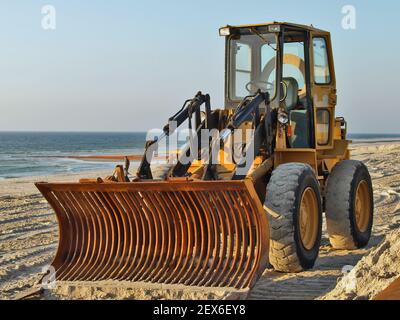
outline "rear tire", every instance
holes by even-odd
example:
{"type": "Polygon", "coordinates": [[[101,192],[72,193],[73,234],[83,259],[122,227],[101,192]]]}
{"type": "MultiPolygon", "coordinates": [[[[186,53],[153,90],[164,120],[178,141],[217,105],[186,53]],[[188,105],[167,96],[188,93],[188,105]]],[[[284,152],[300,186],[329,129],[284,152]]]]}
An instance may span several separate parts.
{"type": "Polygon", "coordinates": [[[299,272],[313,267],[318,256],[321,239],[322,229],[322,204],[319,184],[312,169],[309,165],[298,163],[291,163],[279,166],[273,173],[267,187],[265,207],[269,217],[270,227],[270,262],[275,270],[282,272],[299,272]]]}
{"type": "Polygon", "coordinates": [[[373,221],[373,212],[374,208],[372,182],[367,168],[362,162],[350,160],[346,160],[337,164],[332,171],[327,181],[326,194],[326,216],[328,233],[331,245],[336,249],[352,250],[365,247],[368,243],[371,237],[373,221]]]}

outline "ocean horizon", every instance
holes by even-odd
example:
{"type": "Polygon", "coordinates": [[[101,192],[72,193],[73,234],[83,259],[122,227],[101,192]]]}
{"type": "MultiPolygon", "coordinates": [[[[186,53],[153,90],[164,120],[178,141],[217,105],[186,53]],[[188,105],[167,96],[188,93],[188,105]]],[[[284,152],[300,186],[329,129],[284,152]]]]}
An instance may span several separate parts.
{"type": "MultiPolygon", "coordinates": [[[[0,179],[70,173],[76,173],[88,171],[113,169],[118,162],[90,161],[68,158],[66,157],[103,155],[134,155],[143,153],[146,136],[146,132],[36,132],[28,131],[22,132],[0,131],[0,179]]],[[[349,134],[349,139],[359,143],[366,142],[381,142],[400,141],[400,134],[349,134]]]]}

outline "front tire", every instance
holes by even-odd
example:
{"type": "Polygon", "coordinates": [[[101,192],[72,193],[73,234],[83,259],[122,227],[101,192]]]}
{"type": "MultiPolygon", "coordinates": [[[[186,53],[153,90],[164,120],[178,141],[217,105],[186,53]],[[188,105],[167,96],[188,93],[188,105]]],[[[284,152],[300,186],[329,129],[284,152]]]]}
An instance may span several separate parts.
{"type": "Polygon", "coordinates": [[[361,161],[347,160],[339,163],[335,166],[330,175],[327,182],[326,193],[326,212],[327,226],[330,242],[334,249],[338,249],[351,250],[365,247],[369,242],[372,232],[374,203],[373,202],[373,191],[371,179],[367,168],[361,161]]]}
{"type": "Polygon", "coordinates": [[[312,169],[309,165],[298,163],[290,163],[279,166],[273,173],[267,187],[265,208],[269,216],[270,228],[270,262],[276,271],[285,272],[299,272],[309,269],[313,267],[318,256],[321,241],[322,227],[322,204],[319,184],[312,169]]]}

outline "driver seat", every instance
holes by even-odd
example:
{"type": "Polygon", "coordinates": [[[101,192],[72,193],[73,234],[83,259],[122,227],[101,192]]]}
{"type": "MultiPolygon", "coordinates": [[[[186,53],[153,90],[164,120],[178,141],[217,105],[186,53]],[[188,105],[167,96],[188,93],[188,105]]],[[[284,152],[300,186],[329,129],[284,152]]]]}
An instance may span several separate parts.
{"type": "Polygon", "coordinates": [[[286,97],[284,102],[287,110],[290,113],[298,104],[298,95],[299,87],[298,83],[296,79],[292,77],[287,77],[282,79],[283,84],[284,82],[284,86],[283,90],[286,90],[286,97]]]}
{"type": "Polygon", "coordinates": [[[309,148],[310,146],[309,139],[310,135],[309,126],[309,118],[307,110],[298,110],[297,108],[299,104],[299,97],[298,95],[299,87],[298,83],[296,79],[292,77],[286,77],[281,80],[285,84],[286,90],[286,98],[284,102],[288,113],[291,125],[294,126],[294,131],[292,135],[289,139],[290,146],[293,148],[309,148]]]}

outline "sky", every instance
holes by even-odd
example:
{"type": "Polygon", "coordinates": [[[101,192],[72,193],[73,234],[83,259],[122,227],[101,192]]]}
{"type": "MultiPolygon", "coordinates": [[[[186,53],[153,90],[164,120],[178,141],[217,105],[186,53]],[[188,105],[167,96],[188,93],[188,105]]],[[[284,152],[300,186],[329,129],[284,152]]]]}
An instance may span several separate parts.
{"type": "Polygon", "coordinates": [[[0,131],[142,131],[163,126],[169,117],[199,90],[211,95],[213,109],[223,107],[224,87],[224,40],[218,36],[218,28],[224,25],[247,24],[275,21],[285,21],[308,24],[331,31],[334,51],[338,93],[337,116],[345,116],[351,133],[400,133],[399,118],[400,65],[399,61],[400,43],[398,39],[400,2],[389,0],[338,0],[322,1],[318,0],[242,1],[229,0],[209,1],[154,0],[150,1],[122,0],[111,1],[91,0],[48,1],[24,0],[0,0],[0,131]],[[342,28],[342,7],[351,4],[356,10],[356,28],[348,31],[342,28]],[[56,10],[56,30],[43,30],[42,21],[45,16],[41,11],[44,5],[52,5],[56,10]]]}

